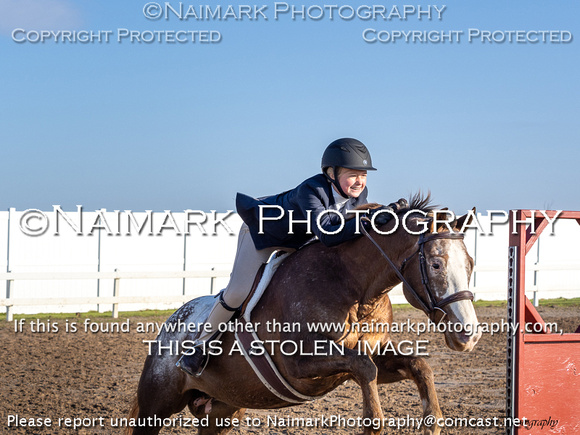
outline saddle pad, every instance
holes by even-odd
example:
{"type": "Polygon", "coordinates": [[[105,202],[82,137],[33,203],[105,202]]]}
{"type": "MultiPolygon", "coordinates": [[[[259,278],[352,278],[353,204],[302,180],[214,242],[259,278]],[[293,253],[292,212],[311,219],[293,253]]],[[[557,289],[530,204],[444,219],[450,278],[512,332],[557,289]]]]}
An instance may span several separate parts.
{"type": "Polygon", "coordinates": [[[284,254],[274,257],[266,264],[259,282],[253,292],[251,293],[250,298],[244,305],[243,314],[243,318],[249,322],[251,317],[251,313],[253,309],[259,301],[270,282],[279,265],[286,259],[289,253],[284,253],[284,254]]]}

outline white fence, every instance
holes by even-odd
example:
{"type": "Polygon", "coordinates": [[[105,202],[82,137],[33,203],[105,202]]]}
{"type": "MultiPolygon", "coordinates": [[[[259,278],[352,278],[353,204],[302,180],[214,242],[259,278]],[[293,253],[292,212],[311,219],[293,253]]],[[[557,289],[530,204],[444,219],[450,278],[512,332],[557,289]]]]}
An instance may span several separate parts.
{"type": "MultiPolygon", "coordinates": [[[[0,306],[5,306],[8,320],[16,313],[108,311],[112,309],[114,316],[119,310],[172,309],[195,297],[216,292],[226,285],[236,249],[237,235],[241,222],[237,215],[186,211],[178,213],[81,211],[21,212],[13,210],[0,213],[0,268],[0,280],[6,281],[6,298],[0,299],[0,306]],[[46,228],[43,234],[33,236],[25,233],[41,233],[46,228]]],[[[528,255],[527,279],[530,298],[578,297],[580,292],[580,226],[574,221],[558,221],[551,236],[549,227],[541,237],[534,254],[528,255]]],[[[465,243],[476,264],[470,288],[479,300],[504,300],[506,296],[508,224],[495,225],[489,235],[489,217],[484,214],[479,220],[486,234],[480,234],[473,228],[466,233],[465,243]]],[[[393,303],[405,302],[398,287],[391,293],[393,303]]]]}
{"type": "Polygon", "coordinates": [[[7,318],[15,313],[109,311],[113,303],[115,310],[171,309],[195,297],[217,291],[226,286],[236,249],[237,234],[242,221],[235,214],[191,212],[170,213],[67,212],[63,215],[55,211],[39,214],[12,210],[0,213],[0,266],[5,273],[0,273],[0,280],[6,280],[6,298],[0,300],[0,306],[7,306],[7,318]],[[43,234],[32,236],[24,233],[43,229],[46,223],[49,227],[43,234]],[[213,224],[225,217],[224,224],[213,224]]]}

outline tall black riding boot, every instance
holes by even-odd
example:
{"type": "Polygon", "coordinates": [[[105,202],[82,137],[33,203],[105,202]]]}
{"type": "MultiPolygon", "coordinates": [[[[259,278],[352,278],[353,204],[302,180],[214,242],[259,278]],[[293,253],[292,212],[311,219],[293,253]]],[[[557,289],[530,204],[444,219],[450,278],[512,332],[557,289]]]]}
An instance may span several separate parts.
{"type": "Polygon", "coordinates": [[[209,356],[202,350],[204,346],[200,345],[194,346],[194,352],[191,354],[183,354],[176,364],[176,366],[186,373],[192,376],[200,377],[207,364],[209,356]]]}

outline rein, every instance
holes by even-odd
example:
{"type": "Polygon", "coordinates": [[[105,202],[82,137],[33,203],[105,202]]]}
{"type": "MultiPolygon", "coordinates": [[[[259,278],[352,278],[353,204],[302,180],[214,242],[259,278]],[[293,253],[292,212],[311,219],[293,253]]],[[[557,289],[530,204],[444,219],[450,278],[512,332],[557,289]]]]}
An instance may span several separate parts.
{"type": "Polygon", "coordinates": [[[443,316],[440,321],[447,315],[442,308],[452,303],[467,300],[473,301],[474,297],[473,293],[467,290],[463,290],[455,293],[439,301],[437,301],[430,287],[428,278],[426,257],[424,251],[424,245],[431,241],[441,239],[455,239],[462,240],[465,235],[457,233],[441,233],[431,234],[426,237],[424,232],[420,236],[417,250],[403,261],[399,269],[375,240],[374,240],[366,229],[363,221],[371,221],[366,217],[361,217],[361,226],[363,234],[368,238],[390,265],[402,282],[414,296],[423,311],[431,318],[436,311],[442,312],[443,316]],[[403,270],[408,261],[416,255],[420,256],[419,257],[421,280],[427,296],[427,303],[425,303],[414,288],[403,275],[403,270]]]}

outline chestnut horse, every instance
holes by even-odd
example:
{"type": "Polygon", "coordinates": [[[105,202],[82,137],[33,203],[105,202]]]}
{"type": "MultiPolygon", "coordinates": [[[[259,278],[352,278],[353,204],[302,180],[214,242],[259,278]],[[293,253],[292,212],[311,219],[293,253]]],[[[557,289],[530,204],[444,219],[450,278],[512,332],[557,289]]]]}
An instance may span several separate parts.
{"type": "MultiPolygon", "coordinates": [[[[372,230],[366,235],[330,248],[320,243],[313,243],[287,257],[278,268],[263,296],[252,311],[252,323],[260,325],[257,334],[261,340],[290,341],[302,344],[301,351],[291,355],[274,352],[271,356],[281,374],[295,390],[305,396],[321,397],[351,378],[361,387],[363,398],[363,421],[383,421],[377,385],[411,379],[417,384],[425,416],[442,417],[435,389],[433,372],[423,358],[395,352],[359,352],[359,342],[367,342],[371,349],[382,349],[392,341],[386,328],[356,328],[356,324],[391,324],[393,319],[388,292],[402,280],[404,295],[411,305],[422,310],[436,323],[445,315],[445,321],[464,325],[445,330],[445,341],[449,348],[459,351],[472,351],[482,333],[476,331],[477,320],[472,301],[473,295],[467,291],[473,263],[458,232],[434,228],[421,235],[416,235],[432,221],[427,212],[432,212],[428,199],[415,194],[408,210],[399,211],[399,227],[388,236],[372,230]],[[343,328],[322,332],[309,332],[307,324],[341,324],[343,328]],[[282,325],[301,325],[290,330],[269,330],[264,326],[273,319],[282,325]],[[344,352],[329,349],[336,343],[344,346],[344,352]],[[327,343],[326,352],[320,350],[320,343],[327,343]],[[404,216],[408,217],[405,228],[401,223],[404,216]]],[[[210,357],[208,366],[200,377],[189,376],[175,366],[180,352],[171,352],[172,344],[193,338],[190,332],[160,332],[145,362],[133,408],[129,416],[137,427],[127,428],[134,434],[157,434],[163,426],[162,421],[188,406],[193,415],[207,423],[199,427],[199,434],[223,434],[232,429],[224,421],[242,416],[246,408],[271,409],[296,405],[280,398],[264,386],[240,352],[229,353],[235,346],[233,333],[227,332],[221,338],[222,355],[210,357]]],[[[166,325],[203,322],[215,300],[214,296],[203,296],[186,303],[167,320],[166,325]]],[[[369,423],[363,427],[366,434],[379,434],[382,428],[369,423]]],[[[378,230],[384,233],[394,228],[398,220],[393,219],[378,230]]],[[[435,424],[424,428],[425,433],[439,434],[441,428],[435,424]]],[[[452,223],[451,229],[462,228],[466,215],[452,223]]]]}

